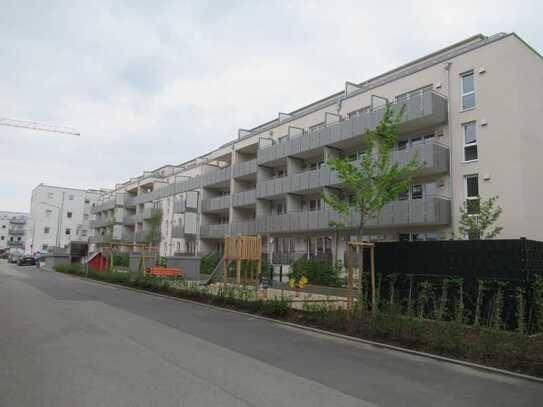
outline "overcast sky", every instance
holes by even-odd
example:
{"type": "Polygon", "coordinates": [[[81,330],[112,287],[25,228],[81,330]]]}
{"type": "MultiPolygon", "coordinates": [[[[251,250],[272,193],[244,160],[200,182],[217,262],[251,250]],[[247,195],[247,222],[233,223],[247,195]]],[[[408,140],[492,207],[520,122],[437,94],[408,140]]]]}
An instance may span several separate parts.
{"type": "Polygon", "coordinates": [[[298,1],[142,1],[46,1],[0,0],[0,117],[34,120],[72,126],[82,131],[80,137],[0,127],[0,210],[29,211],[31,190],[39,183],[85,188],[107,187],[165,164],[177,164],[204,153],[236,137],[238,128],[249,128],[276,117],[279,111],[286,112],[342,89],[346,80],[359,82],[477,33],[489,34],[514,31],[539,51],[543,51],[543,1],[402,1],[395,5],[393,1],[298,1]]]}

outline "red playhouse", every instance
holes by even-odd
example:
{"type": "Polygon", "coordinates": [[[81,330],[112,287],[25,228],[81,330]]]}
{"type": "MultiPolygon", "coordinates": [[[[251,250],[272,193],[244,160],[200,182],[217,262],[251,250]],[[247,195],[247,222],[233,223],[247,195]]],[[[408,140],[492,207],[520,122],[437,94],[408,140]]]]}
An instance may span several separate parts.
{"type": "Polygon", "coordinates": [[[108,265],[109,267],[108,261],[105,255],[100,251],[89,256],[86,261],[90,269],[96,272],[108,271],[108,265]]]}

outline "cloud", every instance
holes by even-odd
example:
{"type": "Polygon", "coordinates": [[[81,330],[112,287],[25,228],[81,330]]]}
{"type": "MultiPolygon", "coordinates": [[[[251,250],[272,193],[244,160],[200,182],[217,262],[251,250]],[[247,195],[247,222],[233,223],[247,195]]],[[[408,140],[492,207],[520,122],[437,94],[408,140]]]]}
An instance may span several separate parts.
{"type": "Polygon", "coordinates": [[[0,21],[0,117],[10,117],[69,125],[81,129],[82,137],[75,137],[0,127],[0,210],[29,210],[31,189],[40,182],[83,188],[110,187],[142,172],[166,164],[186,161],[234,138],[238,128],[252,127],[275,117],[279,111],[289,111],[340,90],[346,80],[361,81],[479,32],[490,34],[501,31],[516,31],[538,50],[543,49],[543,29],[537,18],[543,11],[540,2],[466,2],[415,1],[411,2],[323,1],[142,1],[37,1],[4,0],[0,21]]]}

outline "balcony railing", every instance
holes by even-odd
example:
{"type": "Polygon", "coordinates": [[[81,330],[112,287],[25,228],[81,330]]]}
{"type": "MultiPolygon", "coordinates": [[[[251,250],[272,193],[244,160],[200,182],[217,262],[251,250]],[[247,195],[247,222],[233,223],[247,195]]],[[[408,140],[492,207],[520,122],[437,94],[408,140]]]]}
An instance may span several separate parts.
{"type": "MultiPolygon", "coordinates": [[[[380,108],[352,118],[346,119],[317,131],[294,137],[284,142],[271,145],[258,150],[257,164],[264,164],[280,159],[321,148],[325,146],[335,146],[362,135],[367,129],[374,129],[384,116],[384,109],[380,108]]],[[[429,91],[412,97],[408,100],[390,104],[392,111],[398,113],[405,105],[405,111],[402,121],[402,131],[408,131],[430,127],[447,121],[447,100],[444,96],[433,91],[429,91]]]]}
{"type": "Polygon", "coordinates": [[[159,210],[155,208],[144,208],[143,213],[142,215],[144,220],[148,220],[152,218],[157,214],[158,214],[159,210]]]}
{"type": "Polygon", "coordinates": [[[123,224],[126,225],[134,225],[136,222],[136,215],[134,214],[132,215],[125,215],[123,218],[123,224]]]}
{"type": "Polygon", "coordinates": [[[24,246],[24,242],[22,241],[9,241],[7,242],[8,246],[13,247],[22,247],[24,246]]]}
{"type": "Polygon", "coordinates": [[[25,234],[25,230],[23,229],[14,229],[10,228],[8,232],[11,235],[23,235],[25,234]]]}
{"type": "Polygon", "coordinates": [[[254,221],[245,221],[247,222],[242,222],[232,223],[230,226],[230,234],[233,235],[256,235],[256,222],[254,221]]]}
{"type": "Polygon", "coordinates": [[[307,252],[273,252],[272,255],[272,263],[275,264],[291,264],[300,258],[303,257],[307,256],[307,252]]]}
{"type": "Polygon", "coordinates": [[[230,195],[227,195],[214,198],[204,199],[202,202],[202,211],[204,212],[217,211],[227,209],[230,207],[230,195]]]}
{"type": "Polygon", "coordinates": [[[111,225],[117,221],[114,217],[102,217],[97,219],[90,221],[90,226],[91,228],[95,228],[106,227],[111,225]]]}
{"type": "Polygon", "coordinates": [[[228,235],[229,231],[229,224],[205,224],[200,226],[200,236],[203,238],[212,238],[219,239],[224,238],[225,235],[228,235]]]}
{"type": "Polygon", "coordinates": [[[171,236],[173,238],[184,238],[185,236],[184,230],[184,226],[182,225],[177,225],[172,227],[171,236]]]}
{"type": "Polygon", "coordinates": [[[232,206],[235,207],[239,207],[255,205],[256,203],[256,190],[254,189],[250,190],[236,193],[232,195],[232,206]]]}
{"type": "Polygon", "coordinates": [[[222,183],[229,180],[231,176],[232,167],[228,166],[223,168],[210,171],[202,175],[202,185],[205,186],[222,183]]]}
{"type": "MultiPolygon", "coordinates": [[[[269,197],[290,193],[297,193],[315,190],[328,186],[339,186],[342,182],[335,170],[325,167],[319,169],[293,174],[286,177],[278,178],[260,182],[257,185],[257,190],[256,195],[258,198],[269,197]]],[[[416,155],[421,165],[421,169],[417,175],[425,175],[447,173],[449,169],[449,151],[447,147],[438,143],[430,143],[417,146],[407,150],[395,151],[392,156],[393,162],[406,163],[416,155]]]]}
{"type": "Polygon", "coordinates": [[[253,160],[241,162],[237,163],[232,166],[232,176],[234,177],[238,177],[250,175],[254,174],[256,175],[257,168],[256,159],[253,159],[253,160]]]}
{"type": "Polygon", "coordinates": [[[174,201],[174,213],[179,214],[184,213],[186,210],[186,203],[185,199],[179,199],[174,201]]]}
{"type": "MultiPolygon", "coordinates": [[[[402,226],[449,225],[451,209],[449,199],[438,196],[430,196],[423,199],[400,201],[395,201],[387,204],[375,218],[369,219],[365,223],[367,228],[386,228],[402,226]]],[[[346,228],[353,229],[359,225],[360,215],[353,210],[349,215],[342,215],[330,209],[322,209],[324,210],[312,211],[293,212],[280,215],[271,215],[257,219],[257,233],[275,233],[306,232],[324,230],[332,230],[332,223],[342,223],[346,228]]]]}

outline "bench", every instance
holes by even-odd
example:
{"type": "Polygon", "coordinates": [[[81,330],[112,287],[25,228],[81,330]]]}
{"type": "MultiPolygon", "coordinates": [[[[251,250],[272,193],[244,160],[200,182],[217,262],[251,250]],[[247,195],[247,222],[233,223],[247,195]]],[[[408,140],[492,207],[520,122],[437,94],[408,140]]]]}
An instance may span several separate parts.
{"type": "Polygon", "coordinates": [[[165,277],[183,277],[183,271],[179,269],[175,268],[154,267],[150,267],[145,269],[145,273],[151,275],[165,277]]]}

